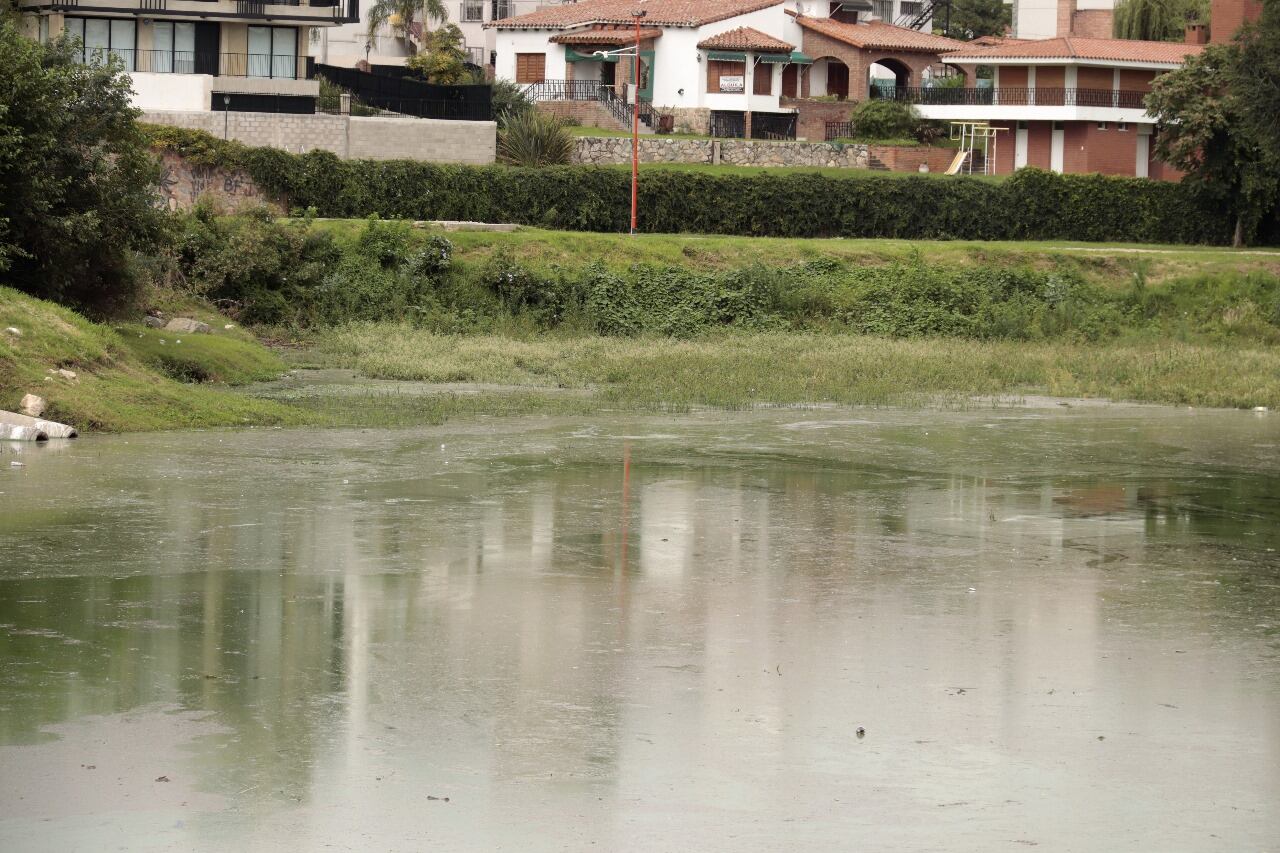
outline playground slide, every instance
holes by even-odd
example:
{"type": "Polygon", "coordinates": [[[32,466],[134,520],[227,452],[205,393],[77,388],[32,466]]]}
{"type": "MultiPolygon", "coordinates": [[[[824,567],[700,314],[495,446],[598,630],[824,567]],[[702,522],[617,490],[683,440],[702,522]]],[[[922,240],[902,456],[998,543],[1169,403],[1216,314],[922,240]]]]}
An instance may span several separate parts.
{"type": "Polygon", "coordinates": [[[958,174],[964,163],[971,152],[967,150],[961,150],[956,155],[946,172],[947,175],[954,175],[958,174]]]}

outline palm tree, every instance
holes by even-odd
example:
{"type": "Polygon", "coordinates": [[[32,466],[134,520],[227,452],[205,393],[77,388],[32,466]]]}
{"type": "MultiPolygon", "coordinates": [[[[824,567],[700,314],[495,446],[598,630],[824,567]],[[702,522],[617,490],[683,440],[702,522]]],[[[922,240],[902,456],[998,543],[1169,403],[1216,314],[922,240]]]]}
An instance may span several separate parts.
{"type": "Polygon", "coordinates": [[[389,25],[399,38],[405,38],[413,22],[421,22],[425,31],[429,22],[443,23],[447,18],[447,12],[443,0],[376,0],[369,9],[367,21],[369,43],[376,43],[379,32],[385,25],[389,25]]]}

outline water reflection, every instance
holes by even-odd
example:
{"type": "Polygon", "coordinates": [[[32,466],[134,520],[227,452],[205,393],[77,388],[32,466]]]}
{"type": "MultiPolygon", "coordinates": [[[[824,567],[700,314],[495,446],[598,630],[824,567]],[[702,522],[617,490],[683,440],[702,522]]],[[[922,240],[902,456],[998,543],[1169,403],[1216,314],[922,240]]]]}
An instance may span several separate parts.
{"type": "Polygon", "coordinates": [[[487,849],[517,842],[534,849],[774,849],[782,842],[829,849],[848,840],[976,850],[1012,839],[1054,845],[1071,838],[1187,850],[1186,832],[1257,844],[1280,836],[1280,576],[1277,430],[1260,419],[1147,410],[1086,415],[883,413],[846,421],[788,412],[582,424],[501,422],[420,432],[224,433],[88,440],[52,455],[28,452],[0,488],[0,776],[0,838],[6,849],[40,849],[35,839],[148,836],[155,849],[202,849],[243,842],[284,849],[335,838],[361,850],[425,841],[487,849]],[[138,818],[125,799],[150,796],[160,774],[183,792],[138,818]],[[120,780],[108,794],[83,766],[93,762],[120,780]]]}

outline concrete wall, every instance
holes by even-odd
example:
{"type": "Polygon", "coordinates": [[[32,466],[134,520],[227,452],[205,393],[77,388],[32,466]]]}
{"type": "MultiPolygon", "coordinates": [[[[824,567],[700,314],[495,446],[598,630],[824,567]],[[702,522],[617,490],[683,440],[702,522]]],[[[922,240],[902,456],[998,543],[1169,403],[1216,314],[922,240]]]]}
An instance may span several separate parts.
{"type": "Polygon", "coordinates": [[[161,163],[161,175],[157,188],[156,206],[173,211],[191,209],[202,197],[211,200],[223,211],[229,211],[266,206],[280,213],[284,212],[282,201],[266,196],[247,173],[204,165],[192,164],[173,152],[165,151],[160,153],[161,163]]]}
{"type": "Polygon", "coordinates": [[[298,115],[267,113],[188,111],[145,111],[140,119],[145,122],[202,130],[219,137],[225,136],[249,145],[273,147],[296,153],[325,149],[345,158],[408,159],[437,162],[476,164],[494,163],[496,153],[496,123],[405,118],[361,117],[322,114],[298,115]]]}

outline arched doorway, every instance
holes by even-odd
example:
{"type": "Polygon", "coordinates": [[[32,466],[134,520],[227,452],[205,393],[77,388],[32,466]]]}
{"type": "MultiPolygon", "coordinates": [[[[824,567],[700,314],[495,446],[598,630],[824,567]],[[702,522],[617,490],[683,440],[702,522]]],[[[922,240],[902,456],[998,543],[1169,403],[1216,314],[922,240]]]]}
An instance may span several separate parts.
{"type": "Polygon", "coordinates": [[[879,91],[890,95],[894,89],[905,89],[912,85],[912,75],[910,67],[901,61],[891,57],[887,57],[878,60],[869,66],[867,85],[869,98],[873,87],[879,91]]]}
{"type": "Polygon", "coordinates": [[[850,94],[850,78],[848,66],[841,60],[829,56],[816,59],[810,67],[808,73],[809,78],[808,97],[834,96],[841,99],[847,99],[850,94]]]}

